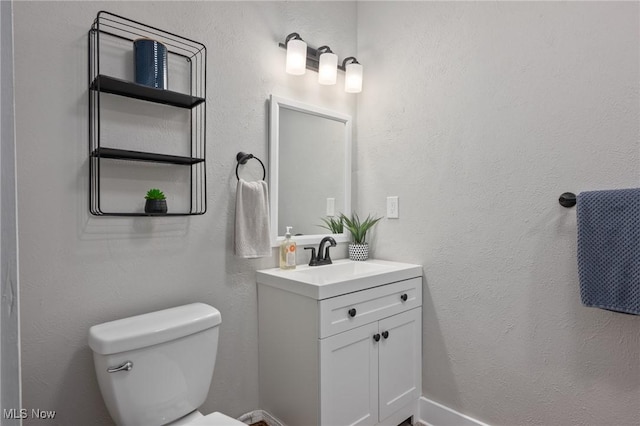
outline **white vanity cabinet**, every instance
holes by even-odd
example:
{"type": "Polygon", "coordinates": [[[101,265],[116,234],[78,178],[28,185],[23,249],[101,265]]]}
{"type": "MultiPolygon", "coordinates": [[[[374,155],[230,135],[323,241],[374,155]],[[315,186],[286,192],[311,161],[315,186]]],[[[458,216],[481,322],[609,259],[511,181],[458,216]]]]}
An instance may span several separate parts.
{"type": "MultiPolygon", "coordinates": [[[[321,401],[321,425],[375,425],[382,422],[397,411],[420,397],[420,335],[421,307],[321,340],[320,341],[321,401]],[[381,337],[384,332],[388,337],[381,337]],[[374,340],[375,335],[380,341],[374,340]]],[[[413,412],[409,410],[396,424],[411,416],[413,412]]]]}
{"type": "Polygon", "coordinates": [[[304,290],[273,284],[268,271],[258,271],[259,350],[260,406],[283,421],[288,426],[397,425],[411,416],[417,421],[417,406],[421,391],[421,322],[422,288],[421,267],[415,265],[398,264],[408,268],[400,280],[380,284],[380,277],[372,278],[373,286],[360,285],[361,289],[323,299],[303,295],[304,290]]]}

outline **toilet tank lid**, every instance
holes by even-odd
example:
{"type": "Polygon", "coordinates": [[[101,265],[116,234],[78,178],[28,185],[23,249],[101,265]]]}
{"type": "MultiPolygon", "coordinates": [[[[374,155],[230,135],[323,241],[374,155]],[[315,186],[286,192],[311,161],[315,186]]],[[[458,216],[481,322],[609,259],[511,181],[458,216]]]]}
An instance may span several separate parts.
{"type": "Polygon", "coordinates": [[[113,321],[93,326],[89,329],[89,345],[94,352],[105,355],[123,352],[137,349],[173,340],[217,326],[221,323],[221,314],[217,309],[203,303],[194,303],[113,321]]]}

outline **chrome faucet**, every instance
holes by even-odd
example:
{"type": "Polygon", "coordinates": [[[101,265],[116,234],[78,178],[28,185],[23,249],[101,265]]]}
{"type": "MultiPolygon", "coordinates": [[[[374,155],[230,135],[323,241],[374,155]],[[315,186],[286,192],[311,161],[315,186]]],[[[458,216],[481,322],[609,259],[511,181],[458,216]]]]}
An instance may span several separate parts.
{"type": "Polygon", "coordinates": [[[310,249],[312,251],[309,266],[314,266],[327,265],[332,264],[329,251],[330,247],[335,247],[337,244],[334,238],[330,236],[327,236],[322,239],[319,245],[318,250],[317,257],[316,254],[315,248],[311,247],[305,247],[305,251],[310,249]],[[328,245],[325,249],[325,243],[329,243],[329,247],[328,245]],[[325,250],[323,256],[323,249],[325,250]]]}

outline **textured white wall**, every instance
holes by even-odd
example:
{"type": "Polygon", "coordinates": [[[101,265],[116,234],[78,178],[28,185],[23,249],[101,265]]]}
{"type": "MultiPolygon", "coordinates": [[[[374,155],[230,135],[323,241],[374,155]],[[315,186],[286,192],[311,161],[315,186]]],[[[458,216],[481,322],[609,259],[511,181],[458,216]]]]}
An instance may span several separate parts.
{"type": "MultiPolygon", "coordinates": [[[[16,55],[16,108],[21,264],[21,288],[24,407],[57,410],[56,424],[73,425],[111,424],[97,387],[90,348],[86,344],[89,326],[117,318],[196,301],[206,302],[220,309],[223,319],[214,381],[203,411],[219,410],[234,416],[258,408],[257,318],[255,270],[275,266],[278,259],[238,260],[232,254],[236,152],[250,152],[267,161],[267,100],[271,93],[355,115],[355,97],[344,93],[341,86],[327,87],[317,85],[317,73],[296,77],[284,73],[284,51],[276,45],[290,32],[297,31],[314,47],[327,43],[342,57],[356,52],[355,2],[336,3],[330,7],[318,2],[110,2],[15,2],[14,6],[16,55]],[[201,217],[175,218],[94,218],[88,213],[87,188],[87,32],[98,10],[108,10],[203,42],[208,47],[207,142],[208,213],[201,217]]],[[[257,178],[259,166],[243,169],[245,179],[257,178]]]]}
{"type": "Polygon", "coordinates": [[[638,2],[358,2],[358,58],[366,67],[365,85],[358,99],[357,188],[359,212],[385,214],[385,196],[400,196],[400,219],[380,222],[373,244],[375,257],[420,263],[425,268],[423,359],[423,394],[432,399],[491,424],[604,425],[636,425],[640,423],[640,318],[580,306],[577,275],[575,209],[561,208],[556,200],[562,192],[639,186],[640,168],[639,144],[640,96],[640,11],[638,2]]]}

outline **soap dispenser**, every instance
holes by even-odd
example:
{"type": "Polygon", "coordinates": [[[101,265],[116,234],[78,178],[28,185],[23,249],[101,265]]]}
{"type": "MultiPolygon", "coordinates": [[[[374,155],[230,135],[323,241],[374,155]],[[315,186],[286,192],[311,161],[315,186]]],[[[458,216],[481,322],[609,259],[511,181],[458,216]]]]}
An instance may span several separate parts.
{"type": "Polygon", "coordinates": [[[280,247],[280,269],[296,269],[296,251],[297,247],[296,242],[292,240],[291,235],[292,226],[287,226],[286,231],[285,238],[280,247]]]}

